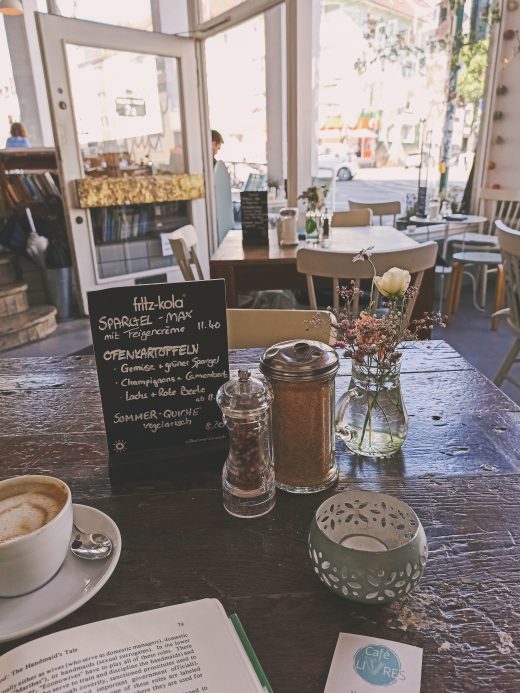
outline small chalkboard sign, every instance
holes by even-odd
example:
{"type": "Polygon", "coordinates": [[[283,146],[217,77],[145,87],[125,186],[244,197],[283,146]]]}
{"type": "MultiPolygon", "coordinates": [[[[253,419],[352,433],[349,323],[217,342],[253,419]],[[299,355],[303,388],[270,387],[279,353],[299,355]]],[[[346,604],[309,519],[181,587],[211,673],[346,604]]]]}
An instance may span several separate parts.
{"type": "Polygon", "coordinates": [[[241,199],[241,218],[243,246],[257,245],[268,245],[269,241],[268,236],[268,214],[267,191],[248,191],[240,193],[241,199]]]}
{"type": "Polygon", "coordinates": [[[224,280],[210,280],[113,288],[88,293],[89,310],[106,433],[111,460],[124,460],[144,451],[167,450],[168,460],[182,459],[183,453],[191,457],[199,446],[216,447],[226,445],[227,435],[216,399],[217,390],[229,377],[225,292],[224,280]]]}
{"type": "Polygon", "coordinates": [[[418,217],[425,218],[426,216],[426,202],[427,190],[426,186],[418,186],[417,206],[416,213],[418,217]]]}

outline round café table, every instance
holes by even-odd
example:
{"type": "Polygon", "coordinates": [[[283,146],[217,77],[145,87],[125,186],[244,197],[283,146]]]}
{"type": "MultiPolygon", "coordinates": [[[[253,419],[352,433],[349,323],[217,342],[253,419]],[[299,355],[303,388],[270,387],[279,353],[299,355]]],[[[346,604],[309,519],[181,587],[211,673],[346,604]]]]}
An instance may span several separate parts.
{"type": "MultiPolygon", "coordinates": [[[[465,227],[482,224],[488,221],[487,216],[467,214],[460,217],[453,215],[431,219],[414,215],[408,220],[413,224],[421,228],[417,231],[406,231],[418,241],[420,237],[422,241],[435,240],[443,242],[441,256],[445,264],[447,259],[449,243],[460,242],[462,246],[460,255],[464,253],[466,243],[476,250],[475,246],[485,246],[485,250],[492,250],[498,247],[498,239],[494,236],[478,232],[467,231],[465,227]],[[426,238],[421,238],[424,234],[423,228],[427,229],[426,238]],[[459,233],[462,226],[463,231],[459,233]]],[[[436,267],[436,273],[441,275],[441,282],[439,306],[439,311],[442,312],[445,275],[451,273],[451,267],[444,264],[436,267]]],[[[471,275],[473,283],[473,303],[477,309],[482,310],[477,301],[475,278],[471,275]]]]}

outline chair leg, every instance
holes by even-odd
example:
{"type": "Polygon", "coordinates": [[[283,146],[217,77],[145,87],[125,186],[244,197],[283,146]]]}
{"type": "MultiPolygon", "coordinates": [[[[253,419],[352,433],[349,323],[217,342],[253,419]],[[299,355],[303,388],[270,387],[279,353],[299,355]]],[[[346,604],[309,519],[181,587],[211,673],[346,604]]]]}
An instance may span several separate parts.
{"type": "Polygon", "coordinates": [[[462,290],[463,281],[464,275],[464,263],[460,262],[458,265],[456,276],[457,282],[455,288],[453,299],[453,303],[452,312],[457,313],[459,308],[462,290]]]}
{"type": "Polygon", "coordinates": [[[516,359],[517,355],[520,350],[520,338],[517,338],[513,344],[509,352],[503,362],[494,380],[495,385],[500,387],[502,383],[516,359]]]}
{"type": "MultiPolygon", "coordinates": [[[[495,292],[495,297],[494,312],[499,311],[504,306],[505,300],[505,279],[503,265],[499,264],[497,267],[497,272],[495,292]]],[[[496,316],[491,319],[491,330],[498,330],[499,318],[500,317],[496,316]]]]}
{"type": "Polygon", "coordinates": [[[456,261],[452,263],[452,268],[449,281],[446,303],[446,313],[448,317],[455,312],[454,308],[456,299],[457,292],[457,288],[459,281],[459,276],[462,272],[462,263],[456,261]]]}

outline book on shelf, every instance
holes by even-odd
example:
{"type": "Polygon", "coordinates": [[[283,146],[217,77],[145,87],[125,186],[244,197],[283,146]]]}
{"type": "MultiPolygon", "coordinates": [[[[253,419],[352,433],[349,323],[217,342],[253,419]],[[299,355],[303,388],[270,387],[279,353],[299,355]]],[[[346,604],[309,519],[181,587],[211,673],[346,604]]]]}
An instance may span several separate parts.
{"type": "Polygon", "coordinates": [[[43,173],[30,173],[8,174],[6,180],[6,191],[11,204],[15,206],[26,204],[33,202],[47,203],[52,197],[61,197],[59,189],[50,172],[43,173]]]}
{"type": "Polygon", "coordinates": [[[166,213],[167,210],[161,209],[159,214],[157,209],[158,205],[146,205],[131,205],[115,207],[100,207],[91,209],[91,216],[96,244],[120,242],[142,238],[158,236],[162,230],[173,230],[189,221],[185,214],[172,212],[166,213]]]}
{"type": "Polygon", "coordinates": [[[0,693],[33,693],[44,690],[49,693],[78,690],[104,691],[108,693],[169,690],[184,693],[273,693],[264,673],[236,616],[228,618],[221,603],[215,599],[203,599],[88,624],[42,637],[18,647],[0,657],[0,693]]]}

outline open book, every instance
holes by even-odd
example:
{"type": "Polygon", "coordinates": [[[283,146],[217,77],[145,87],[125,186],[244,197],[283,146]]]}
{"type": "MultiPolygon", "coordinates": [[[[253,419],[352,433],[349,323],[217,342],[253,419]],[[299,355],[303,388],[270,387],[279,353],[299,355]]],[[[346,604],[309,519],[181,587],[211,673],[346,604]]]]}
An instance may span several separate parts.
{"type": "Polygon", "coordinates": [[[20,646],[0,657],[0,693],[34,693],[41,691],[48,693],[83,691],[90,693],[112,693],[170,691],[177,693],[262,693],[271,689],[239,623],[234,626],[217,599],[205,599],[128,615],[85,625],[46,636],[20,646]]]}

